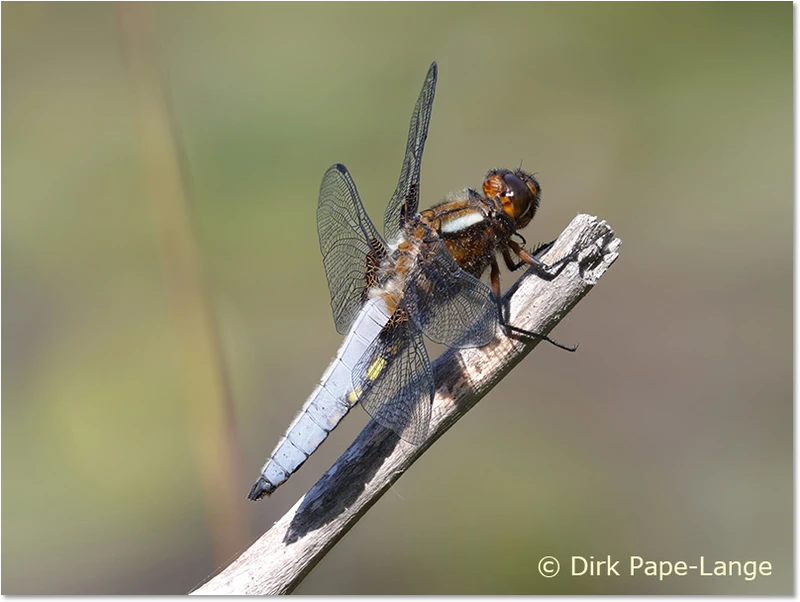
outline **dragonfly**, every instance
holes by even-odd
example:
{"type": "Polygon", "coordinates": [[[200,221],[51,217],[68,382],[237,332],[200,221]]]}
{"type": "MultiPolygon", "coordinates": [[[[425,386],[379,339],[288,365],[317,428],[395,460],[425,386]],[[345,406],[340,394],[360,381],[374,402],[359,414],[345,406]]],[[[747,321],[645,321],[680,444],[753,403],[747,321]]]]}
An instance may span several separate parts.
{"type": "Polygon", "coordinates": [[[299,468],[354,406],[359,403],[372,419],[414,446],[426,440],[434,394],[434,378],[424,339],[453,348],[483,347],[494,338],[499,327],[509,334],[545,340],[561,348],[574,351],[541,334],[526,331],[507,323],[501,300],[499,254],[512,272],[527,264],[548,279],[554,278],[567,263],[547,265],[537,257],[554,243],[527,252],[524,238],[517,232],[531,222],[540,204],[541,188],[534,176],[519,169],[494,169],[485,176],[481,192],[469,188],[424,211],[418,211],[422,154],[427,136],[439,69],[434,61],[429,69],[412,115],[400,177],[384,215],[382,237],[364,209],[354,181],[344,164],[335,164],[326,171],[321,184],[317,213],[319,242],[329,288],[335,326],[345,339],[320,381],[271,454],[247,497],[255,501],[270,495],[299,468]],[[480,280],[488,268],[491,287],[480,280]]]}

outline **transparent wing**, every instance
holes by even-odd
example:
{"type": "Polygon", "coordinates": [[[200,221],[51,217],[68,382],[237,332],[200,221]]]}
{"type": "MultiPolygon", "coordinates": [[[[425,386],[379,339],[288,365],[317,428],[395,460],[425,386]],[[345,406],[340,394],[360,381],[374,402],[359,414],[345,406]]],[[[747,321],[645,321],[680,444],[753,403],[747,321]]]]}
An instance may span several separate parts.
{"type": "Polygon", "coordinates": [[[349,329],[365,299],[365,291],[376,282],[378,268],[386,252],[384,243],[364,209],[354,182],[345,165],[337,164],[327,170],[322,181],[317,212],[317,222],[320,246],[331,297],[331,305],[337,331],[344,335],[349,329]]]}
{"type": "Polygon", "coordinates": [[[437,63],[433,62],[430,67],[414,109],[410,125],[406,150],[401,172],[396,189],[386,209],[384,220],[384,234],[387,240],[393,240],[400,231],[404,223],[417,212],[419,199],[420,170],[423,150],[427,134],[435,91],[438,71],[437,63]]]}
{"type": "Polygon", "coordinates": [[[430,420],[434,388],[432,370],[421,333],[409,321],[400,321],[388,326],[370,346],[354,368],[353,375],[353,388],[360,393],[358,400],[370,416],[378,423],[394,432],[402,439],[415,445],[420,444],[426,437],[430,420]]]}
{"type": "Polygon", "coordinates": [[[488,343],[494,336],[499,320],[497,302],[490,288],[478,279],[463,270],[451,256],[443,242],[439,240],[428,244],[423,259],[416,265],[408,282],[405,300],[410,317],[432,341],[454,348],[480,347],[488,343]]]}

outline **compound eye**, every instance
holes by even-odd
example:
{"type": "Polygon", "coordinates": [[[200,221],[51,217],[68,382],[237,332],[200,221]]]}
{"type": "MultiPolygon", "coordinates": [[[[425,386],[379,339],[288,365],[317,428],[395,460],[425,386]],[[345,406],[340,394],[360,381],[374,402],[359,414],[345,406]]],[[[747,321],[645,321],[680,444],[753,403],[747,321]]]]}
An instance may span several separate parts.
{"type": "Polygon", "coordinates": [[[529,192],[527,187],[523,181],[515,175],[509,173],[504,176],[504,181],[506,185],[506,188],[503,195],[507,197],[515,197],[520,198],[524,197],[527,192],[529,192]]]}

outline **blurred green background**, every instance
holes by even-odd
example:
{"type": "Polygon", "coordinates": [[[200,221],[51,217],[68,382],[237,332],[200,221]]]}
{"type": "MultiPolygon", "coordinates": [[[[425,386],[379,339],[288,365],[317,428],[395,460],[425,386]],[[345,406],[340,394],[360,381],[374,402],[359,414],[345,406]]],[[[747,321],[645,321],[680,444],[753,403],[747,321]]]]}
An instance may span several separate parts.
{"type": "Polygon", "coordinates": [[[328,165],[341,161],[351,169],[369,213],[379,222],[399,172],[411,110],[431,59],[439,61],[440,77],[423,169],[422,206],[433,204],[449,191],[479,184],[488,168],[519,165],[536,172],[544,190],[540,213],[525,233],[529,241],[550,241],[581,211],[608,219],[623,241],[620,260],[552,334],[561,342],[581,344],[574,356],[542,345],[419,461],[324,559],[298,589],[297,593],[792,593],[792,4],[160,4],[149,6],[157,52],[188,178],[191,212],[228,376],[241,461],[232,480],[239,483],[224,517],[204,493],[202,457],[216,452],[194,444],[191,379],[208,377],[187,363],[170,291],[182,289],[165,265],[164,231],[157,226],[160,202],[145,174],[161,158],[146,155],[132,69],[124,48],[124,8],[111,4],[4,4],[2,8],[3,234],[2,593],[182,593],[196,586],[281,516],[336,459],[367,421],[358,408],[304,467],[267,502],[246,503],[246,490],[338,347],[316,237],[315,214],[319,181],[328,165]],[[748,582],[741,578],[541,578],[535,564],[548,553],[568,563],[569,555],[772,561],[775,574],[748,582]],[[492,474],[490,486],[476,484],[475,474],[492,474]]]}

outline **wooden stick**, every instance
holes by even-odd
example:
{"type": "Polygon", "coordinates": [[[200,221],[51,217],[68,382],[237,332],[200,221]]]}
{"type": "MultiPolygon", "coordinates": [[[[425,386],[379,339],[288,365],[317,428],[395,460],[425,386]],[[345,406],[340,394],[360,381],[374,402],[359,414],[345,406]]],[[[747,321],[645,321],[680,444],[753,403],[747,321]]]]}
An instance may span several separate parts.
{"type": "MultiPolygon", "coordinates": [[[[274,525],[225,569],[196,590],[192,594],[289,594],[325,555],[409,467],[445,432],[483,397],[540,342],[508,337],[500,332],[489,345],[476,349],[448,350],[434,362],[436,391],[428,440],[419,446],[411,446],[373,421],[368,424],[349,448],[309,491],[274,525]]],[[[574,258],[555,279],[548,281],[529,271],[505,295],[511,325],[546,335],[594,285],[616,259],[621,242],[606,223],[588,215],[578,215],[542,259],[549,265],[573,253],[574,258]]]]}

